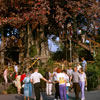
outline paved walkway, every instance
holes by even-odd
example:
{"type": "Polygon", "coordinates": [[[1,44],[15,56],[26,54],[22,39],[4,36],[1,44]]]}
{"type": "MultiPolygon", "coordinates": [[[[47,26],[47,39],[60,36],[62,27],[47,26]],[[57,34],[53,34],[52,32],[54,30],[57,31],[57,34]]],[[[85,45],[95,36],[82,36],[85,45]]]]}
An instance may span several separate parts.
{"type": "MultiPolygon", "coordinates": [[[[0,95],[0,100],[24,100],[23,95],[11,94],[12,95],[8,94],[10,95],[0,95]]],[[[86,100],[100,100],[100,90],[96,91],[86,92],[86,100]]],[[[44,92],[43,94],[43,100],[54,100],[54,96],[46,96],[44,92]]],[[[75,99],[74,96],[75,98],[74,93],[70,93],[70,100],[74,100],[75,99]]],[[[32,98],[31,100],[33,100],[32,98]]]]}

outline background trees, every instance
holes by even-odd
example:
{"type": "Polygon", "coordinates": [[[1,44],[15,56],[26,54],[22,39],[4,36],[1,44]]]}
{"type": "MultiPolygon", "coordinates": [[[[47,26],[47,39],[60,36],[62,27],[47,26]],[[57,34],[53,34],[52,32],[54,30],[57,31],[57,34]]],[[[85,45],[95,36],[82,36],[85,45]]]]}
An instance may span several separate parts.
{"type": "MultiPolygon", "coordinates": [[[[6,25],[11,27],[12,32],[14,28],[18,29],[20,34],[19,38],[17,38],[11,34],[12,39],[11,37],[10,39],[17,40],[19,41],[17,47],[18,47],[19,55],[19,63],[24,65],[25,63],[29,64],[25,66],[29,66],[31,60],[27,59],[27,60],[23,58],[27,58],[41,56],[49,56],[47,41],[48,37],[46,36],[53,34],[60,37],[61,40],[67,40],[63,42],[61,41],[65,49],[61,52],[55,53],[58,55],[57,57],[62,57],[57,59],[60,61],[62,58],[66,59],[67,57],[66,58],[67,52],[69,55],[69,42],[68,38],[69,36],[71,40],[77,39],[76,40],[80,41],[77,38],[77,29],[81,29],[84,35],[84,33],[94,39],[95,36],[95,41],[99,41],[98,37],[96,38],[96,34],[98,33],[98,29],[100,28],[100,1],[98,0],[0,0],[0,31],[2,35],[1,39],[2,43],[0,51],[1,55],[1,65],[3,68],[5,56],[5,50],[9,50],[8,49],[5,45],[4,38],[5,30],[4,26],[5,28],[6,25]],[[64,56],[59,56],[61,54],[64,56]],[[28,62],[23,62],[23,61],[27,61],[28,62]]],[[[75,44],[73,43],[72,42],[73,49],[75,53],[79,52],[75,44]]],[[[9,48],[10,52],[16,45],[12,46],[12,41],[9,48]]],[[[53,55],[54,60],[56,59],[55,55],[53,55]]]]}
{"type": "MultiPolygon", "coordinates": [[[[0,24],[2,25],[8,23],[12,25],[13,26],[20,27],[28,23],[32,24],[33,23],[38,22],[42,25],[47,25],[47,24],[53,27],[53,24],[55,28],[58,29],[58,27],[63,28],[62,25],[65,25],[72,20],[75,22],[76,21],[76,17],[81,16],[83,15],[84,16],[77,20],[79,22],[78,24],[87,20],[90,21],[94,21],[94,19],[98,19],[99,15],[99,9],[100,11],[99,2],[98,0],[69,0],[57,0],[53,1],[49,0],[20,0],[22,1],[16,0],[0,0],[0,24]]],[[[50,30],[53,28],[49,29],[50,30]]]]}
{"type": "MultiPolygon", "coordinates": [[[[97,0],[55,0],[20,0],[0,0],[0,24],[1,30],[7,24],[8,24],[12,27],[19,29],[20,32],[22,32],[25,44],[24,45],[25,49],[24,47],[25,52],[24,54],[25,58],[29,53],[29,50],[30,46],[37,46],[37,52],[39,54],[43,54],[40,52],[44,50],[40,50],[43,45],[47,45],[47,42],[41,43],[45,40],[47,40],[47,35],[54,34],[55,34],[61,38],[66,39],[71,34],[73,39],[76,38],[77,34],[77,29],[80,28],[87,34],[93,36],[98,33],[99,23],[99,19],[100,13],[99,15],[100,6],[99,8],[100,2],[97,0]]],[[[46,48],[43,49],[47,49],[47,46],[46,48]]]]}

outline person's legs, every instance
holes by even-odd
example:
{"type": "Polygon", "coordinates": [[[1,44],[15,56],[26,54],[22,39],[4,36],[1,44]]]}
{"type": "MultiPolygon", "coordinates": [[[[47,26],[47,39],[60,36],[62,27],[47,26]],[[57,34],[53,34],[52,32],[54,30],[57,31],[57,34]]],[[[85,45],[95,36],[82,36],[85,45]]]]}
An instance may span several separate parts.
{"type": "Polygon", "coordinates": [[[66,86],[66,90],[67,92],[66,94],[67,100],[69,99],[68,91],[69,93],[68,86],[66,86]]]}
{"type": "Polygon", "coordinates": [[[24,96],[24,100],[26,100],[26,96],[24,96]]]}
{"type": "Polygon", "coordinates": [[[63,100],[63,86],[61,85],[59,85],[59,91],[61,100],[63,100]]]}
{"type": "Polygon", "coordinates": [[[48,96],[49,92],[49,83],[46,83],[46,93],[48,96]]]}
{"type": "Polygon", "coordinates": [[[85,86],[85,90],[87,90],[87,79],[86,77],[85,86]]]}
{"type": "Polygon", "coordinates": [[[80,87],[81,91],[81,99],[82,97],[82,82],[79,82],[80,87]]]}
{"type": "Polygon", "coordinates": [[[29,92],[29,97],[32,97],[32,85],[33,84],[29,83],[29,90],[28,88],[29,92]]]}
{"type": "Polygon", "coordinates": [[[81,94],[81,98],[83,98],[84,100],[85,96],[84,92],[85,86],[85,82],[80,82],[82,83],[81,94]]]}
{"type": "Polygon", "coordinates": [[[57,99],[57,82],[55,85],[55,99],[57,99]]]}
{"type": "Polygon", "coordinates": [[[21,91],[21,89],[17,87],[17,91],[19,95],[21,91]]]}
{"type": "Polygon", "coordinates": [[[52,95],[52,84],[49,84],[49,95],[52,95]]]}
{"type": "Polygon", "coordinates": [[[73,83],[74,93],[75,91],[75,98],[76,96],[76,83],[73,83]]]}
{"type": "Polygon", "coordinates": [[[8,83],[7,77],[5,75],[4,77],[5,83],[8,83]]]}
{"type": "Polygon", "coordinates": [[[29,100],[29,96],[28,99],[29,100]]]}
{"type": "Polygon", "coordinates": [[[60,98],[59,86],[59,83],[57,83],[57,88],[58,86],[57,91],[57,98],[61,99],[60,98]]]}
{"type": "Polygon", "coordinates": [[[21,89],[18,88],[18,94],[22,93],[21,92],[21,89]]]}
{"type": "Polygon", "coordinates": [[[73,83],[74,90],[76,99],[79,99],[79,83],[73,83]]]}
{"type": "Polygon", "coordinates": [[[82,83],[80,82],[79,81],[80,89],[82,87],[82,83]]]}
{"type": "Polygon", "coordinates": [[[36,99],[34,87],[34,85],[32,85],[32,94],[34,99],[36,99]]]}
{"type": "Polygon", "coordinates": [[[34,87],[36,98],[36,100],[40,100],[40,83],[36,83],[35,85],[34,83],[34,87]]]}
{"type": "Polygon", "coordinates": [[[60,98],[59,88],[59,84],[57,82],[55,85],[55,99],[58,99],[58,96],[60,98]]]}
{"type": "Polygon", "coordinates": [[[66,93],[66,85],[63,85],[63,92],[64,100],[67,100],[66,93]]]}
{"type": "Polygon", "coordinates": [[[76,83],[76,99],[80,99],[79,98],[80,87],[79,83],[76,83]]]}

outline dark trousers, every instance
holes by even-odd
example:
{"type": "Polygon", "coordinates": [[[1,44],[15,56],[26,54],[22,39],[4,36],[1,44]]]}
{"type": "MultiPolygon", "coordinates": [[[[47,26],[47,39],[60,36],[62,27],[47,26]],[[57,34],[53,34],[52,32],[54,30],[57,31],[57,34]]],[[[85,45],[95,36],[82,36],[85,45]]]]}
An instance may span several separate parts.
{"type": "Polygon", "coordinates": [[[36,100],[40,100],[40,83],[35,83],[34,86],[34,90],[36,98],[36,100]]]}
{"type": "Polygon", "coordinates": [[[76,99],[79,99],[80,88],[79,83],[73,83],[73,86],[75,94],[76,99]]]}
{"type": "Polygon", "coordinates": [[[55,86],[55,97],[57,100],[59,96],[60,99],[59,87],[59,83],[56,83],[55,86]]]}

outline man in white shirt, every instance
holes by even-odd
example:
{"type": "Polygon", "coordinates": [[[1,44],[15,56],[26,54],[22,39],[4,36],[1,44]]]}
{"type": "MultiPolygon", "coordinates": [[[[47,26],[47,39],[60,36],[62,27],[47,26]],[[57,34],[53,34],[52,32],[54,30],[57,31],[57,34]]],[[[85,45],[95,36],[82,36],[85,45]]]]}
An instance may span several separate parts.
{"type": "Polygon", "coordinates": [[[31,81],[34,85],[34,89],[36,97],[36,100],[40,100],[40,79],[45,80],[43,81],[50,82],[44,78],[39,72],[38,74],[38,68],[35,68],[34,73],[31,74],[31,81]]]}

